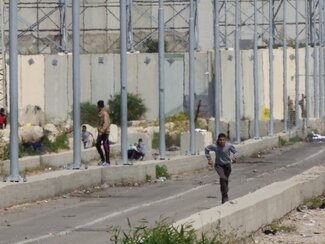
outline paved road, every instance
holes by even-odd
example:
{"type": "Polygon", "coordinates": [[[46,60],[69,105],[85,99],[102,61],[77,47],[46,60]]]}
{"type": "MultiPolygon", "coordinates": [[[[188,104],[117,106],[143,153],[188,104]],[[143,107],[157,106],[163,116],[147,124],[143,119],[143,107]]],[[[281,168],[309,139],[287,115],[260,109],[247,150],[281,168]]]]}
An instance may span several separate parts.
{"type": "MultiPolygon", "coordinates": [[[[168,217],[170,221],[176,221],[200,210],[210,208],[220,204],[220,195],[216,172],[214,171],[202,170],[204,171],[176,176],[171,180],[143,185],[139,187],[109,187],[96,191],[85,193],[77,191],[64,197],[25,206],[21,206],[0,212],[0,243],[109,243],[108,227],[119,226],[127,230],[127,217],[135,227],[142,218],[154,223],[161,216],[168,217]]],[[[258,157],[241,159],[240,163],[234,165],[230,185],[230,198],[233,199],[254,191],[273,182],[285,180],[316,165],[324,164],[325,150],[325,144],[299,143],[292,146],[272,150],[258,157]]]]}

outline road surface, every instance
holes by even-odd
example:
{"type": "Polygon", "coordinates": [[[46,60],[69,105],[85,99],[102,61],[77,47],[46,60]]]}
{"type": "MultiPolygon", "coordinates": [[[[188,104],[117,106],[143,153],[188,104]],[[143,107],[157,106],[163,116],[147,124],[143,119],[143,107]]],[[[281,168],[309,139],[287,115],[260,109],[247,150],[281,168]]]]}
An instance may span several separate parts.
{"type": "MultiPolygon", "coordinates": [[[[0,244],[16,243],[110,243],[108,229],[113,226],[119,226],[127,230],[127,219],[131,220],[132,226],[138,226],[140,220],[145,219],[153,223],[161,218],[167,218],[171,222],[181,219],[201,210],[210,208],[221,204],[219,185],[216,172],[207,169],[197,172],[174,176],[169,180],[163,182],[147,183],[137,186],[117,187],[103,186],[99,189],[92,189],[88,191],[79,190],[61,197],[35,203],[18,206],[0,211],[0,244]]],[[[324,165],[325,151],[325,143],[304,143],[300,142],[294,145],[273,149],[250,158],[243,158],[238,163],[233,165],[233,171],[231,176],[229,198],[234,199],[263,187],[273,182],[285,180],[306,170],[316,165],[324,165]]]]}

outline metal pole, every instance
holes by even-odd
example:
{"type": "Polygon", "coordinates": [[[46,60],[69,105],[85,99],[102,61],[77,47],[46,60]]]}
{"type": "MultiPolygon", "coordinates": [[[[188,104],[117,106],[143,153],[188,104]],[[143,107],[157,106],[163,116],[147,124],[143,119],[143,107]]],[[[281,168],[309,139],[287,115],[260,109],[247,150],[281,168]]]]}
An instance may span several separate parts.
{"type": "Polygon", "coordinates": [[[298,1],[300,0],[295,0],[295,18],[296,32],[295,51],[295,67],[296,73],[295,96],[295,120],[296,126],[298,129],[300,125],[299,120],[299,35],[298,16],[298,1]]]}
{"type": "Polygon", "coordinates": [[[8,178],[9,181],[14,182],[19,182],[21,177],[19,175],[19,162],[18,155],[19,151],[18,142],[18,55],[17,24],[17,0],[11,0],[9,3],[9,42],[10,70],[10,175],[8,178]]]}
{"type": "Polygon", "coordinates": [[[66,18],[67,8],[67,4],[66,0],[60,0],[60,17],[61,25],[60,29],[61,35],[61,47],[63,52],[67,52],[67,27],[66,18]]]}
{"type": "Polygon", "coordinates": [[[274,116],[273,111],[274,111],[273,107],[274,93],[274,87],[273,68],[273,26],[273,11],[274,9],[273,0],[269,0],[269,99],[270,99],[269,103],[270,109],[269,128],[269,135],[273,137],[274,129],[274,116]]]}
{"type": "Polygon", "coordinates": [[[73,125],[74,129],[73,138],[73,169],[79,169],[81,164],[81,139],[80,116],[80,22],[79,18],[80,14],[80,0],[73,0],[72,5],[72,13],[73,23],[72,27],[73,41],[73,96],[73,125]]]}
{"type": "Polygon", "coordinates": [[[287,132],[288,130],[288,107],[287,88],[287,30],[286,17],[287,11],[286,13],[287,6],[286,8],[287,2],[288,1],[284,0],[283,3],[283,128],[284,132],[287,132]]]}
{"type": "Polygon", "coordinates": [[[1,40],[1,49],[2,67],[2,87],[3,97],[2,105],[6,112],[8,112],[7,95],[7,86],[6,67],[6,49],[4,41],[4,2],[2,1],[0,1],[0,12],[1,10],[0,16],[1,40]]]}
{"type": "Polygon", "coordinates": [[[160,141],[159,145],[160,153],[160,159],[165,159],[166,148],[165,141],[165,69],[164,64],[165,60],[164,55],[165,57],[164,42],[164,0],[159,0],[159,9],[158,13],[159,25],[159,125],[160,141]]]}
{"type": "Polygon", "coordinates": [[[128,0],[128,9],[127,13],[128,25],[128,37],[129,51],[134,52],[135,50],[134,51],[133,34],[133,22],[132,18],[133,16],[132,12],[133,4],[133,0],[128,0]]]}
{"type": "Polygon", "coordinates": [[[194,111],[194,80],[194,44],[195,46],[194,39],[194,8],[193,3],[194,5],[194,0],[190,0],[190,8],[189,25],[190,31],[189,29],[190,34],[189,47],[189,100],[190,128],[190,152],[193,156],[195,153],[195,127],[194,118],[195,120],[194,111]]]}
{"type": "Polygon", "coordinates": [[[309,127],[310,127],[310,103],[309,76],[309,41],[310,39],[309,34],[310,30],[309,25],[309,1],[307,0],[305,0],[305,15],[306,19],[305,24],[305,86],[306,106],[306,126],[309,127]]]}
{"type": "Polygon", "coordinates": [[[324,15],[323,17],[324,11],[324,1],[320,1],[319,11],[320,37],[320,43],[319,62],[319,116],[322,117],[324,116],[324,59],[323,61],[324,55],[324,25],[323,20],[324,22],[324,15]]]}
{"type": "Polygon", "coordinates": [[[214,110],[215,116],[215,135],[216,139],[217,137],[220,132],[220,103],[221,99],[220,94],[221,96],[220,86],[221,88],[220,81],[220,77],[221,73],[220,66],[220,44],[219,39],[220,35],[219,22],[219,0],[214,0],[214,72],[215,70],[214,77],[215,87],[214,106],[215,112],[214,110]]]}
{"type": "Polygon", "coordinates": [[[239,0],[236,0],[235,13],[235,24],[236,28],[235,33],[235,98],[236,124],[236,135],[237,139],[236,140],[239,144],[241,140],[240,135],[240,102],[241,98],[240,89],[240,58],[241,60],[240,53],[240,45],[239,47],[240,32],[239,25],[240,21],[240,17],[239,0]]]}
{"type": "Polygon", "coordinates": [[[259,132],[259,88],[258,69],[258,54],[257,50],[258,46],[258,39],[257,34],[258,36],[257,29],[257,0],[254,0],[254,51],[253,49],[254,55],[253,53],[254,59],[254,124],[255,134],[255,138],[259,138],[260,137],[259,132]]]}
{"type": "Polygon", "coordinates": [[[225,17],[225,18],[224,22],[225,21],[224,25],[225,31],[225,48],[228,49],[228,10],[227,12],[228,4],[228,0],[224,0],[225,17]]]}
{"type": "Polygon", "coordinates": [[[313,20],[314,26],[313,30],[314,42],[314,65],[314,72],[313,70],[314,76],[314,118],[318,118],[319,116],[319,99],[318,92],[319,86],[318,77],[319,73],[318,68],[319,64],[318,60],[319,56],[317,43],[316,32],[316,27],[317,23],[316,16],[316,10],[317,6],[316,5],[316,1],[314,1],[314,11],[313,20]]]}
{"type": "Polygon", "coordinates": [[[126,34],[127,30],[126,15],[126,0],[120,0],[120,74],[121,96],[121,149],[122,163],[127,165],[127,107],[127,53],[127,38],[126,34]]]}

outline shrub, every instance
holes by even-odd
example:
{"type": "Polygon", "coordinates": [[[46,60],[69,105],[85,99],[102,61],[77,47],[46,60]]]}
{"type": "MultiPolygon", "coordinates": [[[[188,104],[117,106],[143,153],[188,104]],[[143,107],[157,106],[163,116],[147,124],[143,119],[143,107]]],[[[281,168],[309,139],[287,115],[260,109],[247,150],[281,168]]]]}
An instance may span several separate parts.
{"type": "Polygon", "coordinates": [[[159,166],[161,165],[156,165],[156,176],[157,178],[162,177],[166,177],[168,180],[170,177],[170,176],[167,169],[167,166],[165,165],[159,166]]]}
{"type": "Polygon", "coordinates": [[[135,244],[139,243],[146,244],[211,244],[219,244],[238,243],[238,241],[233,234],[227,234],[218,227],[212,230],[211,229],[211,233],[206,233],[206,232],[198,234],[194,228],[191,224],[183,224],[177,227],[169,224],[166,219],[161,219],[156,222],[154,226],[150,226],[148,221],[144,219],[141,221],[139,226],[135,227],[132,226],[128,218],[128,230],[123,229],[120,227],[111,227],[109,231],[111,235],[110,241],[113,243],[135,244]]]}
{"type": "Polygon", "coordinates": [[[52,142],[46,137],[43,138],[42,142],[44,146],[46,151],[53,152],[58,152],[59,149],[69,149],[68,141],[67,136],[66,134],[61,134],[56,138],[54,142],[52,142]]]}
{"type": "MultiPolygon", "coordinates": [[[[145,50],[145,52],[150,53],[158,53],[159,51],[159,41],[151,38],[149,38],[143,43],[145,50]]],[[[164,43],[164,49],[166,53],[168,49],[168,44],[165,40],[164,43]]]]}
{"type": "Polygon", "coordinates": [[[88,124],[94,127],[96,127],[98,124],[98,112],[97,105],[89,103],[90,102],[80,103],[80,118],[81,124],[88,124]]]}
{"type": "MultiPolygon", "coordinates": [[[[142,118],[147,110],[146,106],[145,106],[142,98],[138,95],[133,94],[128,92],[127,97],[127,120],[138,120],[142,118]]],[[[121,115],[120,111],[121,109],[121,98],[120,94],[115,94],[112,99],[109,100],[108,105],[109,103],[110,113],[110,118],[112,123],[120,125],[121,123],[120,119],[121,115]]]]}

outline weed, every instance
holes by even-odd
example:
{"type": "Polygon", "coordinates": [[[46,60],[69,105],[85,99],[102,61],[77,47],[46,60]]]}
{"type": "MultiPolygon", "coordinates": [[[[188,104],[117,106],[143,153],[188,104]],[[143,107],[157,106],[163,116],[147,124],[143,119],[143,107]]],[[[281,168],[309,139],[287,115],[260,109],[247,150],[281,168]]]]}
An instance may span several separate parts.
{"type": "Polygon", "coordinates": [[[303,138],[299,137],[300,136],[297,136],[289,138],[289,143],[292,144],[297,143],[303,141],[303,138]]]}
{"type": "Polygon", "coordinates": [[[67,135],[65,134],[61,134],[56,138],[54,142],[52,142],[46,137],[43,138],[42,142],[46,150],[50,152],[58,152],[59,149],[69,149],[68,141],[67,139],[67,135]]]}
{"type": "Polygon", "coordinates": [[[226,235],[218,228],[214,230],[212,234],[202,233],[198,235],[196,231],[191,224],[183,224],[177,227],[169,224],[166,219],[159,218],[161,219],[155,222],[153,227],[149,226],[148,221],[144,219],[140,221],[140,225],[136,227],[132,226],[128,218],[128,230],[123,230],[119,227],[112,227],[108,230],[111,235],[110,241],[116,244],[118,243],[129,244],[136,244],[140,243],[145,244],[209,244],[237,243],[235,239],[226,235]]]}
{"type": "Polygon", "coordinates": [[[147,174],[146,175],[146,182],[151,182],[152,180],[152,176],[147,174]]]}
{"type": "Polygon", "coordinates": [[[284,232],[292,232],[296,230],[296,227],[294,226],[289,226],[274,224],[270,224],[269,226],[268,224],[268,229],[269,229],[274,232],[279,232],[277,231],[284,232]]]}
{"type": "Polygon", "coordinates": [[[324,203],[325,205],[325,200],[319,197],[314,197],[316,198],[309,199],[304,202],[304,203],[307,207],[309,209],[315,209],[320,208],[324,203]]]}
{"type": "Polygon", "coordinates": [[[286,145],[287,143],[287,141],[280,136],[279,135],[278,142],[278,146],[281,147],[286,145]]]}
{"type": "Polygon", "coordinates": [[[168,180],[170,177],[170,176],[167,169],[167,166],[165,165],[159,166],[161,165],[156,165],[156,176],[157,178],[162,177],[166,177],[168,180]]]}

